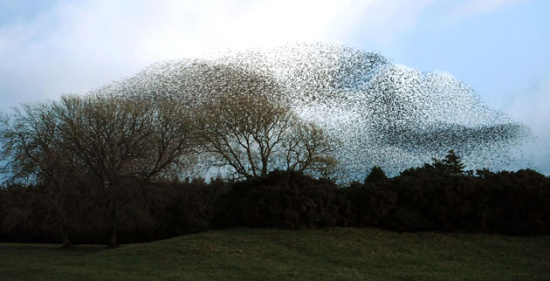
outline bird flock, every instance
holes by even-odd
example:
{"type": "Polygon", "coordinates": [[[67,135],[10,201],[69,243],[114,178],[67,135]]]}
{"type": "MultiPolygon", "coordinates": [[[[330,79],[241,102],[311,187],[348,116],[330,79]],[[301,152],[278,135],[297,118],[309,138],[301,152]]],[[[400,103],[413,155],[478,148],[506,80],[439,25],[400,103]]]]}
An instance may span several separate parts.
{"type": "Polygon", "coordinates": [[[485,106],[470,87],[449,74],[440,72],[423,72],[393,63],[381,54],[363,51],[336,44],[319,43],[307,44],[297,43],[279,47],[220,53],[199,59],[186,59],[156,63],[132,77],[126,78],[95,91],[109,92],[136,98],[172,98],[190,107],[195,107],[219,95],[237,95],[244,94],[261,95],[289,105],[299,117],[319,125],[334,142],[336,157],[339,161],[340,170],[352,179],[360,179],[376,164],[390,174],[396,174],[404,169],[429,163],[434,157],[441,158],[451,149],[461,156],[468,169],[502,169],[519,160],[514,156],[522,145],[534,138],[530,130],[501,113],[485,106]]]}

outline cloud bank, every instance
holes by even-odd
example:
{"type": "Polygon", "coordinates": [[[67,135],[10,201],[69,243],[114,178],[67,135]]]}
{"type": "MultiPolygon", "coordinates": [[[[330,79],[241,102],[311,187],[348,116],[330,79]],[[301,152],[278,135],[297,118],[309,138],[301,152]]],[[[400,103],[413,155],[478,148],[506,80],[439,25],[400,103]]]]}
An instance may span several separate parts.
{"type": "MultiPolygon", "coordinates": [[[[326,41],[344,43],[361,29],[361,34],[369,37],[375,42],[389,42],[402,31],[413,27],[420,13],[433,1],[428,0],[414,1],[399,0],[395,1],[365,0],[315,1],[270,0],[226,1],[219,0],[187,1],[161,0],[157,1],[140,0],[130,1],[86,0],[82,1],[50,1],[43,4],[43,10],[6,19],[0,18],[0,90],[2,103],[14,103],[54,97],[67,92],[81,92],[122,76],[127,76],[156,61],[184,57],[197,57],[216,50],[249,48],[259,46],[271,46],[294,42],[326,41]]],[[[11,11],[22,11],[24,4],[20,4],[11,11]]],[[[21,1],[29,6],[36,5],[33,1],[21,1]]]]}

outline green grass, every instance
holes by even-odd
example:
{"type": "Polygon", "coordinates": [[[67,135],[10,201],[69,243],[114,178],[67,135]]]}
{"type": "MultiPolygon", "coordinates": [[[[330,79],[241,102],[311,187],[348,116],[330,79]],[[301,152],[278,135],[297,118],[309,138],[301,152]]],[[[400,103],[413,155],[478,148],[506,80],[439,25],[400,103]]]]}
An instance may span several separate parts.
{"type": "Polygon", "coordinates": [[[0,280],[222,280],[451,280],[550,280],[550,237],[517,237],[474,234],[398,233],[368,228],[332,228],[330,229],[294,231],[267,229],[233,229],[208,232],[150,243],[126,245],[112,250],[106,250],[101,246],[81,246],[75,251],[61,251],[58,245],[12,244],[0,244],[0,280]]]}

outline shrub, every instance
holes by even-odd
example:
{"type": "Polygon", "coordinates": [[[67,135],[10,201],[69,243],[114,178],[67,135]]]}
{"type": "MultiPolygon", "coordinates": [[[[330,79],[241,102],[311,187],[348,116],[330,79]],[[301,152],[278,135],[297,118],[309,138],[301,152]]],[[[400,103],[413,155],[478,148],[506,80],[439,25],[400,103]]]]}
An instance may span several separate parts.
{"type": "Polygon", "coordinates": [[[349,220],[349,211],[346,207],[345,200],[334,183],[328,180],[318,180],[298,172],[287,172],[275,171],[264,177],[251,179],[241,182],[235,183],[227,194],[222,197],[218,214],[217,223],[219,227],[236,226],[265,227],[277,227],[293,229],[308,227],[346,225],[349,220]]]}

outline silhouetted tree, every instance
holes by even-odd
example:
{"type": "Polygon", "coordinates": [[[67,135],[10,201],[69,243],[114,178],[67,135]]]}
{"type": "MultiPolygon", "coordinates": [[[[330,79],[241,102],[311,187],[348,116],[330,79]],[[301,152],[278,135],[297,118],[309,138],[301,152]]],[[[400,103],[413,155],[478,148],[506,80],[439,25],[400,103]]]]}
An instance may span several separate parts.
{"type": "Polygon", "coordinates": [[[117,245],[117,230],[120,205],[126,198],[125,188],[136,179],[140,180],[142,184],[159,174],[165,173],[176,164],[188,150],[191,137],[189,115],[183,108],[173,101],[155,101],[123,98],[114,96],[102,95],[92,95],[87,97],[67,96],[63,97],[60,103],[56,105],[57,112],[62,125],[61,134],[67,148],[77,157],[82,160],[101,185],[108,199],[111,225],[110,236],[108,246],[113,247],[117,245]]]}
{"type": "Polygon", "coordinates": [[[455,154],[454,150],[449,150],[448,153],[443,160],[436,158],[432,158],[432,164],[425,164],[424,167],[426,169],[434,169],[441,173],[446,174],[457,176],[455,175],[461,175],[465,174],[464,168],[465,166],[459,156],[455,154]]]}
{"type": "Polygon", "coordinates": [[[3,145],[2,153],[7,161],[3,171],[11,176],[10,181],[17,183],[27,182],[43,184],[45,193],[44,199],[48,201],[55,212],[63,242],[63,248],[72,248],[73,244],[69,236],[69,230],[72,224],[67,213],[71,211],[67,207],[67,194],[72,187],[71,182],[77,170],[78,160],[72,157],[64,145],[64,141],[60,132],[60,124],[53,107],[53,103],[22,104],[21,109],[16,108],[12,117],[5,117],[2,121],[2,127],[0,137],[0,141],[3,145]]]}
{"type": "Polygon", "coordinates": [[[319,127],[312,123],[304,123],[286,106],[260,95],[250,95],[243,94],[234,96],[228,95],[220,96],[207,102],[200,107],[199,136],[203,143],[205,150],[215,156],[219,166],[229,166],[241,177],[249,178],[263,176],[275,169],[295,170],[301,172],[306,171],[323,174],[335,165],[335,160],[330,154],[332,148],[328,138],[319,127]]]}
{"type": "Polygon", "coordinates": [[[371,170],[370,172],[365,179],[364,183],[367,184],[371,184],[381,182],[387,179],[387,176],[383,170],[380,166],[374,166],[371,170]]]}
{"type": "Polygon", "coordinates": [[[454,151],[455,150],[449,150],[447,154],[442,162],[445,166],[446,169],[450,174],[455,175],[460,175],[464,173],[464,168],[465,166],[462,161],[460,156],[456,155],[454,151]]]}

